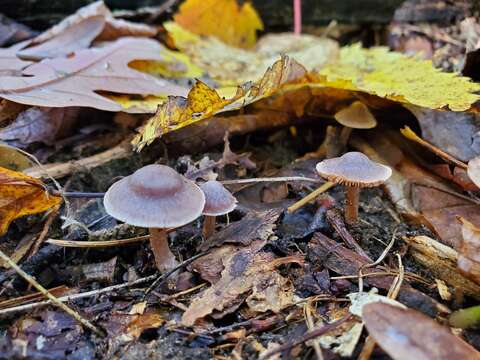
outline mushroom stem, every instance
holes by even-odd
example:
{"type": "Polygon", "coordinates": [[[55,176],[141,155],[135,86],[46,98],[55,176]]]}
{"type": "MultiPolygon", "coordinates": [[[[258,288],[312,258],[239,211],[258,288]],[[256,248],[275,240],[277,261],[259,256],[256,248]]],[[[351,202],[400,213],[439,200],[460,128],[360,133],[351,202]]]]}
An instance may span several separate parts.
{"type": "Polygon", "coordinates": [[[210,216],[206,215],[204,220],[203,229],[203,233],[204,239],[208,239],[210,236],[214,234],[215,230],[216,220],[216,216],[210,216]]]}
{"type": "Polygon", "coordinates": [[[150,228],[150,242],[152,251],[155,259],[156,265],[159,271],[162,272],[168,271],[174,268],[178,265],[174,255],[169,248],[168,242],[168,238],[166,229],[150,228]]]}
{"type": "Polygon", "coordinates": [[[347,145],[351,134],[353,129],[349,127],[345,126],[344,126],[341,131],[340,133],[339,140],[340,146],[342,150],[346,148],[347,145]]]}
{"type": "Polygon", "coordinates": [[[349,224],[355,223],[358,218],[358,214],[359,194],[360,188],[353,186],[346,186],[346,196],[345,217],[345,221],[349,224]]]}

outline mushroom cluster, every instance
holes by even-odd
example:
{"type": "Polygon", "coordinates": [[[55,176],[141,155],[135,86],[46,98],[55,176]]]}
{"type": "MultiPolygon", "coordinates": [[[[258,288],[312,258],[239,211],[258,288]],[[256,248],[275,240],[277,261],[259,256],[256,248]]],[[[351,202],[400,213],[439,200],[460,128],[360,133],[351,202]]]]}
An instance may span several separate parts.
{"type": "Polygon", "coordinates": [[[180,227],[193,221],[203,214],[205,216],[203,232],[205,238],[210,237],[215,230],[215,217],[231,212],[236,206],[237,200],[219,181],[208,181],[199,186],[192,181],[184,177],[168,166],[160,165],[148,165],[115,183],[109,188],[104,197],[104,205],[107,213],[113,217],[130,225],[148,228],[150,235],[150,243],[157,267],[162,272],[171,270],[178,265],[174,255],[170,250],[168,242],[167,230],[180,227]]]}
{"type": "Polygon", "coordinates": [[[322,161],[315,166],[318,173],[332,183],[341,184],[345,185],[346,191],[345,219],[347,223],[351,224],[357,221],[358,215],[359,192],[360,188],[377,186],[383,183],[390,178],[392,171],[390,167],[375,162],[371,160],[365,155],[359,152],[349,152],[340,157],[328,159],[322,161]]]}
{"type": "Polygon", "coordinates": [[[108,214],[117,219],[131,225],[148,228],[150,233],[150,242],[157,267],[160,271],[167,271],[173,269],[177,264],[175,257],[169,249],[167,233],[167,229],[180,227],[196,219],[202,214],[205,203],[205,196],[202,190],[194,182],[187,179],[168,166],[160,165],[148,165],[138,170],[131,175],[124,178],[113,184],[106,193],[104,199],[104,205],[108,214]]]}

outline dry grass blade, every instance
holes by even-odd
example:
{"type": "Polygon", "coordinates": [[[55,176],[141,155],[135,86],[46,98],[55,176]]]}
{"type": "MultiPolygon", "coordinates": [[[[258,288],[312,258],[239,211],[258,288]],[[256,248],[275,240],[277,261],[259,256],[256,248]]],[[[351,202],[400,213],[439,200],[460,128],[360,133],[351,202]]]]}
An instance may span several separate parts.
{"type": "Polygon", "coordinates": [[[132,238],[124,239],[120,239],[100,241],[77,241],[58,239],[47,239],[46,243],[52,244],[57,246],[79,248],[95,248],[112,247],[125,245],[147,240],[151,237],[148,235],[140,236],[132,238]]]}
{"type": "Polygon", "coordinates": [[[295,212],[297,210],[309,202],[313,200],[318,196],[323,193],[327,191],[331,188],[337,184],[330,182],[326,182],[318,188],[297,202],[288,208],[288,212],[291,213],[295,212]]]}

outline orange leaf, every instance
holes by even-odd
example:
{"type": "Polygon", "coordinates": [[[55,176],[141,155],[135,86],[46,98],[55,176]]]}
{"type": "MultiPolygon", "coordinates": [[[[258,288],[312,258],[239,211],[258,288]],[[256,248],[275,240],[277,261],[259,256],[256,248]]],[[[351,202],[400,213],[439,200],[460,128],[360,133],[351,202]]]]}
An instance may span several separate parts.
{"type": "Polygon", "coordinates": [[[240,6],[236,0],[186,0],[180,7],[178,13],[174,15],[174,21],[186,29],[199,35],[209,35],[214,36],[226,43],[238,47],[247,48],[253,46],[256,41],[256,30],[263,30],[263,24],[259,16],[253,7],[249,2],[245,2],[240,6]]]}
{"type": "Polygon", "coordinates": [[[0,235],[6,232],[10,223],[14,220],[22,216],[34,214],[48,210],[61,203],[61,197],[50,195],[46,190],[45,185],[38,179],[13,171],[0,167],[0,235]]]}

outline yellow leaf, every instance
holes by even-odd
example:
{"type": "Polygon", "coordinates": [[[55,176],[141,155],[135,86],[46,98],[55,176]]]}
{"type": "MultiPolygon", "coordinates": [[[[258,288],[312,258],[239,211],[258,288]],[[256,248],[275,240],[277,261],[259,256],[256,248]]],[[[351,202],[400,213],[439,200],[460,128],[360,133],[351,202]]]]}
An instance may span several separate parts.
{"type": "Polygon", "coordinates": [[[201,37],[187,30],[174,22],[163,23],[177,48],[190,56],[192,62],[205,71],[209,76],[223,85],[236,85],[261,78],[267,69],[283,54],[293,58],[311,71],[321,69],[325,64],[336,61],[339,52],[337,43],[331,40],[325,39],[310,35],[296,35],[288,33],[280,34],[272,34],[262,37],[254,48],[249,50],[232,47],[212,37],[201,37]]]}
{"type": "Polygon", "coordinates": [[[132,142],[137,150],[141,150],[144,146],[149,144],[156,138],[168,132],[176,130],[214,115],[221,112],[236,110],[261,99],[269,96],[278,91],[281,86],[288,83],[292,84],[305,82],[306,69],[295,61],[287,57],[283,57],[282,59],[274,63],[272,67],[268,69],[261,80],[255,83],[248,83],[238,87],[235,95],[228,99],[221,97],[215,89],[210,88],[201,81],[197,81],[189,93],[187,98],[170,96],[167,101],[159,106],[155,115],[147,121],[140,133],[132,142]]]}
{"type": "Polygon", "coordinates": [[[263,30],[263,23],[252,5],[248,1],[239,6],[236,0],[188,0],[180,5],[179,12],[174,15],[174,20],[183,27],[198,35],[207,35],[214,36],[227,44],[237,47],[247,48],[253,46],[256,41],[256,34],[257,30],[263,30]]]}
{"type": "Polygon", "coordinates": [[[61,197],[50,195],[46,190],[45,185],[39,180],[15,171],[9,170],[5,168],[0,168],[0,234],[4,234],[7,230],[10,223],[14,220],[22,216],[34,214],[48,210],[61,203],[61,197]]]}
{"type": "Polygon", "coordinates": [[[376,47],[365,50],[358,44],[341,48],[339,62],[330,64],[319,70],[319,74],[325,76],[324,81],[320,80],[319,85],[356,91],[360,91],[395,101],[433,109],[440,109],[446,107],[454,111],[464,111],[469,109],[473,103],[480,99],[474,92],[480,91],[480,84],[474,83],[468,78],[459,76],[454,73],[446,73],[434,67],[430,61],[422,60],[391,51],[384,47],[376,47]]]}

